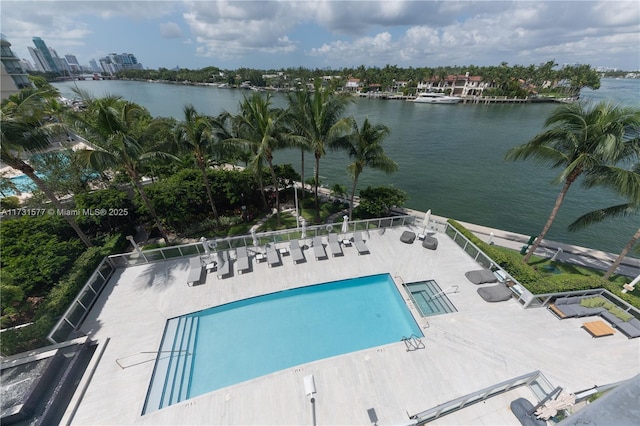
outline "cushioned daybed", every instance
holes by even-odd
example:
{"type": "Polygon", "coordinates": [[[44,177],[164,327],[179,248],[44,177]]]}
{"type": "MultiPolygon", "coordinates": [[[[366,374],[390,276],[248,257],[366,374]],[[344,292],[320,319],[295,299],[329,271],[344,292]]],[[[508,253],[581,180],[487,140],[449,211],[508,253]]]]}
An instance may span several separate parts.
{"type": "Polygon", "coordinates": [[[423,240],[422,245],[422,247],[433,250],[436,250],[438,245],[438,240],[435,238],[430,236],[426,236],[423,240]]]}
{"type": "Polygon", "coordinates": [[[399,239],[403,242],[408,244],[412,244],[414,241],[416,237],[416,235],[414,232],[408,231],[404,231],[399,239]]]}
{"type": "Polygon", "coordinates": [[[487,302],[499,302],[509,300],[512,296],[512,292],[505,284],[501,283],[496,285],[477,289],[478,294],[487,302]]]}
{"type": "Polygon", "coordinates": [[[466,272],[465,275],[472,283],[476,284],[493,283],[498,281],[497,277],[493,273],[490,269],[483,269],[482,270],[478,270],[466,272]]]}

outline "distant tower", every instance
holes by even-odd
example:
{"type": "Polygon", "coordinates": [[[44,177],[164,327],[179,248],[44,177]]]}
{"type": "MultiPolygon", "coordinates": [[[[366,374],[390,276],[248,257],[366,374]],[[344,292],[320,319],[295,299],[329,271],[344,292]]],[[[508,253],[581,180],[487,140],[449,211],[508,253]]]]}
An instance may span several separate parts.
{"type": "Polygon", "coordinates": [[[37,49],[43,57],[46,64],[50,70],[58,73],[62,72],[58,66],[45,42],[39,37],[33,37],[33,42],[37,49]]]}
{"type": "Polygon", "coordinates": [[[92,71],[95,73],[101,73],[102,71],[102,69],[98,64],[95,59],[91,59],[89,63],[90,66],[92,71]]]}
{"type": "Polygon", "coordinates": [[[65,54],[65,59],[72,73],[73,72],[77,72],[81,71],[81,68],[75,55],[71,54],[65,54]]]}
{"type": "Polygon", "coordinates": [[[51,71],[43,56],[38,49],[36,49],[32,47],[28,47],[28,50],[34,62],[37,71],[45,72],[47,71],[51,71]]]}
{"type": "Polygon", "coordinates": [[[2,33],[0,35],[1,66],[0,81],[1,86],[0,95],[1,99],[4,99],[24,88],[33,86],[21,66],[19,59],[10,48],[11,44],[2,33]]]}

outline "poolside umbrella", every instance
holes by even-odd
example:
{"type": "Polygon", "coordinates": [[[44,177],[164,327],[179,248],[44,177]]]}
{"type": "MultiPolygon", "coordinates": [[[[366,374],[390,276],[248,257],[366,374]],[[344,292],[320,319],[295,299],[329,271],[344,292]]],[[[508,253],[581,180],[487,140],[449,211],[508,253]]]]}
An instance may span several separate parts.
{"type": "Polygon", "coordinates": [[[343,221],[341,230],[343,234],[345,234],[347,233],[349,229],[348,218],[349,218],[348,215],[344,215],[343,217],[343,221]]]}
{"type": "Polygon", "coordinates": [[[255,228],[252,228],[251,231],[251,235],[253,242],[254,247],[257,247],[259,244],[256,234],[255,228]]]}
{"type": "Polygon", "coordinates": [[[430,220],[431,211],[429,208],[425,214],[423,221],[423,235],[426,231],[426,227],[427,227],[430,220]]]}
{"type": "Polygon", "coordinates": [[[301,217],[301,228],[302,226],[301,233],[301,239],[305,239],[306,237],[306,222],[303,217],[302,219],[301,217]]]}

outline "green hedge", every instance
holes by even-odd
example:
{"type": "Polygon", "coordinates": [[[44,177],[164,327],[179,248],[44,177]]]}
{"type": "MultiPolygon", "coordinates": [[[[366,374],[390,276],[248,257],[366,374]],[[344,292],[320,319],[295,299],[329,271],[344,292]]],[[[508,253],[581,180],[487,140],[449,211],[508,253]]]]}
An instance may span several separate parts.
{"type": "Polygon", "coordinates": [[[527,285],[527,289],[534,294],[540,294],[561,292],[605,288],[607,282],[601,277],[596,275],[568,274],[558,274],[545,277],[527,285]]]}
{"type": "Polygon", "coordinates": [[[106,241],[104,245],[91,247],[79,256],[69,271],[50,291],[36,313],[33,325],[13,330],[4,331],[0,343],[0,352],[6,356],[38,348],[47,345],[46,335],[50,332],[58,317],[62,316],[93,272],[98,266],[104,257],[124,250],[128,243],[123,234],[118,234],[106,241]]]}
{"type": "Polygon", "coordinates": [[[478,238],[463,226],[454,220],[449,219],[448,223],[460,232],[478,247],[519,282],[525,286],[532,294],[540,294],[603,288],[635,307],[640,309],[640,297],[634,293],[622,293],[621,284],[605,280],[599,275],[570,274],[566,273],[548,276],[543,276],[531,266],[522,261],[522,255],[515,251],[487,244],[478,238]]]}
{"type": "Polygon", "coordinates": [[[538,281],[541,275],[533,268],[522,261],[522,256],[517,252],[510,250],[505,250],[486,243],[479,239],[475,235],[453,219],[449,219],[448,223],[461,233],[491,258],[494,262],[505,270],[520,283],[524,285],[538,281]]]}

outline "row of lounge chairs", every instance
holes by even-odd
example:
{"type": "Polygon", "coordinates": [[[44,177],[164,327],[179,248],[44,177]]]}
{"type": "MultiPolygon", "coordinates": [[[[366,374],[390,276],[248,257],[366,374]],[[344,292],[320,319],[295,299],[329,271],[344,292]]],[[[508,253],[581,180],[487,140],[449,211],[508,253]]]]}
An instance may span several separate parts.
{"type": "MultiPolygon", "coordinates": [[[[212,261],[210,256],[209,261],[204,261],[198,256],[190,259],[190,267],[187,279],[187,284],[191,286],[201,281],[203,272],[209,270],[215,270],[217,278],[222,279],[231,274],[231,262],[228,251],[222,251],[215,254],[216,260],[212,261]]],[[[249,250],[244,246],[236,248],[236,268],[239,275],[250,270],[250,257],[249,250]]],[[[265,248],[265,254],[259,253],[256,254],[256,259],[261,260],[265,258],[269,267],[281,264],[280,254],[273,244],[268,244],[265,248]]],[[[305,257],[298,240],[292,240],[289,245],[289,249],[293,262],[296,264],[306,261],[305,257]]],[[[343,255],[342,246],[337,234],[331,233],[328,237],[328,246],[333,257],[343,255]]],[[[314,255],[317,260],[327,258],[327,254],[325,248],[322,237],[317,236],[312,239],[312,246],[314,250],[314,255]]],[[[370,253],[364,241],[360,232],[355,232],[352,241],[357,250],[359,255],[370,253]]]]}

